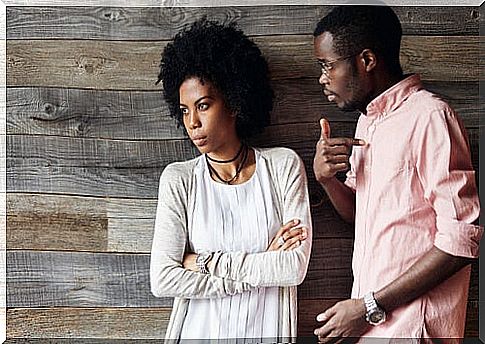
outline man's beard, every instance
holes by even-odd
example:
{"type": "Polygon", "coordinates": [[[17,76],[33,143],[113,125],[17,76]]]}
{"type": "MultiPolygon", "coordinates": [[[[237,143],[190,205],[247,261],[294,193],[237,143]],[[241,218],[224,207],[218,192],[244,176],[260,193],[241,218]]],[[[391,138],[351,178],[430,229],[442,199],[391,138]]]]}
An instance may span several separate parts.
{"type": "Polygon", "coordinates": [[[361,100],[365,98],[365,92],[361,87],[359,81],[359,77],[357,72],[357,68],[355,66],[353,62],[350,65],[352,77],[348,82],[346,86],[348,93],[352,94],[352,99],[345,101],[343,105],[338,107],[340,110],[346,112],[365,111],[365,102],[361,100]]]}

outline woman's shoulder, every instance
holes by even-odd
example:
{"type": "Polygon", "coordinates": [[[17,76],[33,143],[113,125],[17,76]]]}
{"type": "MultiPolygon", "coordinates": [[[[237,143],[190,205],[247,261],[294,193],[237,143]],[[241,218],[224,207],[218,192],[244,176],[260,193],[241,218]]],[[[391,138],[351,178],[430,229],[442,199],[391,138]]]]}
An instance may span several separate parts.
{"type": "Polygon", "coordinates": [[[200,156],[195,158],[185,161],[172,162],[165,167],[162,172],[160,179],[164,181],[177,182],[182,182],[190,179],[193,174],[195,168],[200,160],[200,156]]]}
{"type": "Polygon", "coordinates": [[[256,148],[259,152],[266,160],[271,162],[275,164],[275,166],[280,166],[283,164],[289,164],[291,165],[295,163],[299,163],[301,160],[300,156],[293,150],[289,148],[283,147],[274,147],[270,148],[256,148]]]}

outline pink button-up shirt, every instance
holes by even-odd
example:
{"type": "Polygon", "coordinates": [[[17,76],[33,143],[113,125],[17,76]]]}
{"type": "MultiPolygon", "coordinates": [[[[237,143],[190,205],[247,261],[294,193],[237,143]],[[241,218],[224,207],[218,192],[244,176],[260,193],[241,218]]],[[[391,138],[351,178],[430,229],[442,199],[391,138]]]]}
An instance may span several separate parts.
{"type": "MultiPolygon", "coordinates": [[[[352,298],[359,298],[371,291],[378,291],[401,275],[434,246],[452,255],[467,257],[477,257],[483,228],[470,224],[479,217],[479,203],[466,133],[461,122],[449,105],[435,95],[423,89],[418,75],[412,75],[392,87],[368,104],[366,115],[361,115],[358,121],[355,137],[366,140],[367,146],[354,148],[350,160],[352,169],[347,173],[346,185],[356,191],[355,240],[353,258],[354,283],[352,293],[352,298]]],[[[386,322],[371,329],[365,336],[394,338],[449,337],[463,337],[470,275],[470,265],[418,299],[397,309],[389,314],[386,322]]]]}

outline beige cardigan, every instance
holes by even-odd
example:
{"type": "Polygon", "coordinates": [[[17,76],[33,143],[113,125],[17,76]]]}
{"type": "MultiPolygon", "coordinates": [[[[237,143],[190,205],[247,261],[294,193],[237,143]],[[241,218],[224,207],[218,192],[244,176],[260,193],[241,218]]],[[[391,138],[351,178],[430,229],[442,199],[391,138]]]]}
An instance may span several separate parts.
{"type": "Polygon", "coordinates": [[[172,311],[166,334],[166,340],[178,340],[185,317],[189,299],[194,298],[219,298],[240,293],[254,287],[280,286],[279,338],[284,341],[293,341],[297,334],[297,303],[296,286],[302,282],[306,274],[311,250],[312,230],[306,175],[303,162],[295,152],[286,148],[257,149],[265,160],[272,183],[276,208],[279,220],[283,224],[294,218],[299,218],[302,224],[308,228],[308,237],[298,248],[291,251],[279,251],[255,253],[250,254],[243,252],[219,252],[215,254],[209,275],[190,271],[183,268],[182,263],[188,240],[187,225],[193,210],[195,197],[195,168],[202,168],[201,156],[185,162],[172,163],[165,168],[160,178],[157,210],[151,256],[150,270],[151,292],[158,297],[175,297],[172,311]]]}

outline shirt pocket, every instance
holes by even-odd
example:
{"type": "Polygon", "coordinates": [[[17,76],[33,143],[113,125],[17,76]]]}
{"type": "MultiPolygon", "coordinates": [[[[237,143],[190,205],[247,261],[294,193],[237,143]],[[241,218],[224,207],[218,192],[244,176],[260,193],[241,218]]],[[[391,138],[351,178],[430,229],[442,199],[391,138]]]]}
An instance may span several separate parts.
{"type": "Polygon", "coordinates": [[[407,160],[396,160],[386,164],[384,163],[375,176],[375,182],[378,187],[378,197],[383,211],[390,210],[394,210],[400,212],[411,212],[412,206],[413,186],[413,180],[416,174],[416,169],[414,164],[407,160]]]}

